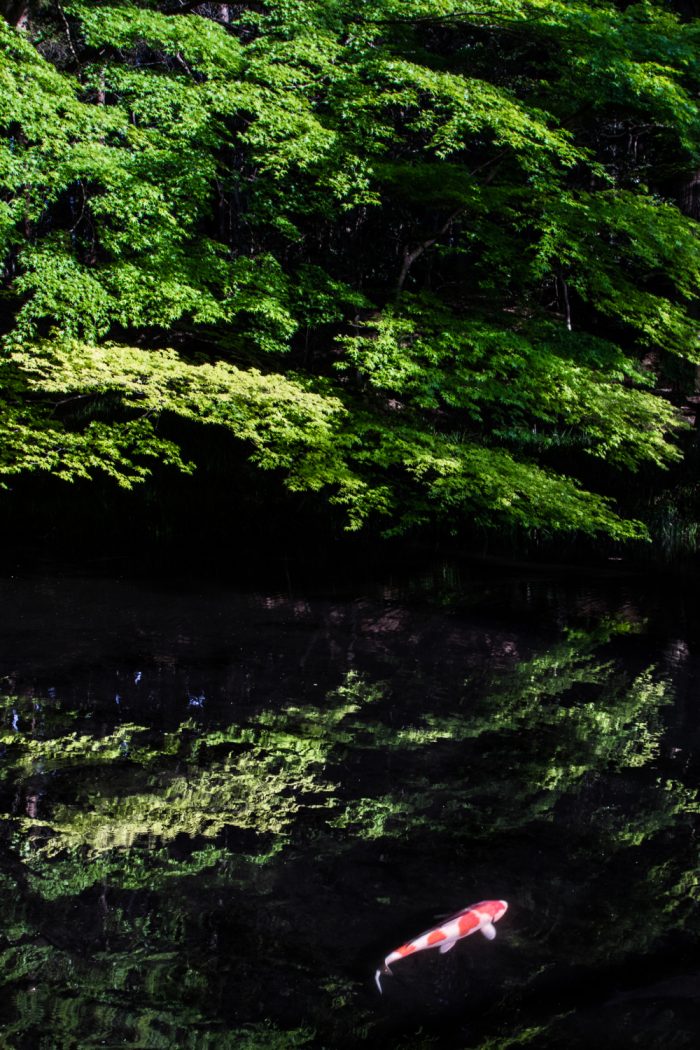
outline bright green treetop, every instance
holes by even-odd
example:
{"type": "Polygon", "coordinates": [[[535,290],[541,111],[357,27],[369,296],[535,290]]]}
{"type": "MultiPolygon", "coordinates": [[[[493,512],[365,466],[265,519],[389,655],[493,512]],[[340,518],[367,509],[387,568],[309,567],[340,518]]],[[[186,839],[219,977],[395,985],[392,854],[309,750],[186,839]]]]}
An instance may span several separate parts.
{"type": "Polygon", "coordinates": [[[476,4],[429,0],[280,0],[244,5],[72,0],[63,4],[4,4],[0,32],[0,235],[5,267],[0,472],[47,470],[69,479],[105,471],[125,486],[146,478],[155,460],[192,469],[177,417],[229,429],[261,468],[276,470],[291,489],[319,491],[346,508],[350,528],[374,520],[388,532],[438,518],[638,537],[644,526],[619,516],[605,492],[645,463],[661,468],[678,459],[679,414],[658,388],[655,373],[668,355],[699,361],[694,310],[700,271],[696,226],[675,201],[700,160],[700,27],[673,14],[666,5],[502,0],[476,4]],[[608,465],[597,489],[595,458],[608,465]]]}

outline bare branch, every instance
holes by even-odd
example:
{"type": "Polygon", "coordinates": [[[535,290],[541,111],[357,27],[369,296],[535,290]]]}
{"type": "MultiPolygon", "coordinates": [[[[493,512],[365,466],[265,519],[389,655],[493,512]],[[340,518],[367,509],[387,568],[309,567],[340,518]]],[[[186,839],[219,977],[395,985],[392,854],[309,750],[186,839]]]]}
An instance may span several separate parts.
{"type": "Polygon", "coordinates": [[[59,0],[57,0],[56,6],[60,15],[62,21],[64,25],[65,32],[70,50],[77,65],[80,66],[80,61],[72,39],[69,23],[62,5],[59,0]]]}
{"type": "Polygon", "coordinates": [[[176,7],[166,9],[163,13],[170,15],[181,14],[186,14],[190,13],[203,4],[203,0],[192,0],[192,2],[182,2],[176,7]]]}
{"type": "MultiPolygon", "coordinates": [[[[466,205],[461,205],[454,210],[436,233],[421,243],[411,251],[407,246],[404,252],[402,267],[397,282],[395,293],[398,298],[402,290],[409,271],[414,262],[430,247],[434,245],[439,239],[445,235],[452,225],[466,210],[466,205]]],[[[473,175],[493,165],[491,170],[483,181],[482,185],[488,185],[494,178],[500,165],[500,159],[504,156],[505,150],[500,153],[475,169],[469,174],[473,175]]]]}
{"type": "Polygon", "coordinates": [[[431,237],[419,244],[413,251],[405,250],[403,260],[402,268],[397,283],[396,294],[399,295],[403,287],[410,268],[419,257],[441,237],[445,234],[453,223],[465,211],[465,206],[459,206],[448,218],[440,229],[431,237]]]}

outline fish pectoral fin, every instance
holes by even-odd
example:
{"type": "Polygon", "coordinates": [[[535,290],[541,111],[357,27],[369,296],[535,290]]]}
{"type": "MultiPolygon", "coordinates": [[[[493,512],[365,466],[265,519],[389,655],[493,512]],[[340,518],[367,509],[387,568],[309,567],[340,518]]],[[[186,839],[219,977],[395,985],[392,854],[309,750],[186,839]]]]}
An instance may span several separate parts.
{"type": "Polygon", "coordinates": [[[496,929],[493,923],[487,922],[480,927],[480,931],[487,940],[493,940],[496,936],[496,929]]]}
{"type": "Polygon", "coordinates": [[[456,940],[448,940],[439,946],[439,953],[444,954],[448,952],[453,948],[456,943],[456,940]]]}

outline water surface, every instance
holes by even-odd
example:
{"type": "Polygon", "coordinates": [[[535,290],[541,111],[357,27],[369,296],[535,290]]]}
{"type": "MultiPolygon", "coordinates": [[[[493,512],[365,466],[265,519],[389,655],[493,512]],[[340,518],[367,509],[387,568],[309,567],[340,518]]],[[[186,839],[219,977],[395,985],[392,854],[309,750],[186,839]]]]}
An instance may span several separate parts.
{"type": "Polygon", "coordinates": [[[483,1047],[697,1046],[700,1029],[697,828],[699,771],[697,630],[686,608],[628,578],[572,579],[547,573],[439,570],[419,578],[363,587],[238,591],[230,587],[69,578],[7,579],[1,583],[0,952],[2,1045],[10,1048],[101,1047],[208,1048],[483,1047]],[[385,954],[447,914],[486,897],[510,902],[494,942],[471,936],[445,956],[429,951],[400,962],[379,997],[372,974],[385,954]]]}

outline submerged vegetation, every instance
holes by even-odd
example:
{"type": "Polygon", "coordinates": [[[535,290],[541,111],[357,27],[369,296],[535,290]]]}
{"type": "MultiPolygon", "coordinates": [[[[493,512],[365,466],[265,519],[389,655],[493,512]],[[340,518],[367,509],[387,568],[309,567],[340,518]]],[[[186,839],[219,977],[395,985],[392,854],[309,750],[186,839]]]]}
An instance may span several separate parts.
{"type": "Polygon", "coordinates": [[[475,4],[445,0],[279,0],[234,4],[144,0],[29,0],[0,5],[0,232],[3,259],[0,470],[10,488],[18,475],[38,473],[73,481],[103,475],[128,488],[164,470],[193,471],[218,448],[229,457],[228,486],[251,484],[232,448],[290,490],[336,506],[346,528],[394,533],[431,523],[647,537],[642,508],[661,497],[663,470],[683,457],[698,358],[697,291],[700,280],[695,191],[700,154],[700,30],[681,4],[603,0],[488,0],[475,4]],[[638,500],[620,500],[632,474],[640,476],[638,500]]]}

